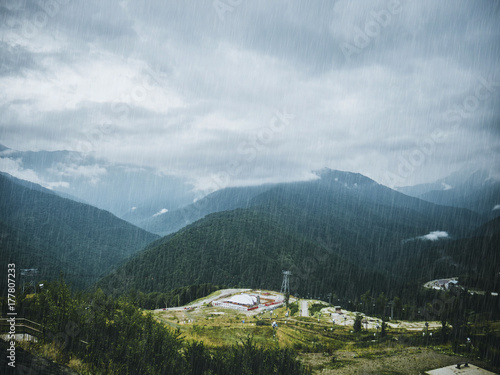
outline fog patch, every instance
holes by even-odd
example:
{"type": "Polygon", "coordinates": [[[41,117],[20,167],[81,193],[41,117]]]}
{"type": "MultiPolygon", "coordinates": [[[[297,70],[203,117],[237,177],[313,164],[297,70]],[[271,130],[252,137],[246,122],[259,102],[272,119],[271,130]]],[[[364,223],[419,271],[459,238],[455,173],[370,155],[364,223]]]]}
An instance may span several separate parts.
{"type": "Polygon", "coordinates": [[[443,231],[433,231],[428,234],[423,236],[417,237],[417,239],[435,241],[442,239],[449,238],[449,236],[447,232],[443,231]]]}
{"type": "Polygon", "coordinates": [[[164,214],[168,212],[168,209],[164,208],[162,209],[153,215],[153,217],[154,217],[164,214]]]}
{"type": "Polygon", "coordinates": [[[452,189],[452,186],[443,182],[442,181],[441,185],[443,188],[443,190],[448,190],[452,189]]]}
{"type": "Polygon", "coordinates": [[[426,241],[437,241],[441,239],[446,239],[450,238],[448,232],[444,231],[433,231],[425,235],[406,239],[402,240],[401,243],[404,244],[408,242],[419,240],[426,241]]]}

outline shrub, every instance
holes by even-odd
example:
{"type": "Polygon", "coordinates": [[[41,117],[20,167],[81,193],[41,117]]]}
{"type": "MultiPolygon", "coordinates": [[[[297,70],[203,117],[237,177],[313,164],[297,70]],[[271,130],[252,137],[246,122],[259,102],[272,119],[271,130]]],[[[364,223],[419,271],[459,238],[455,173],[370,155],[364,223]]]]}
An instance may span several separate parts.
{"type": "Polygon", "coordinates": [[[362,323],[363,315],[359,313],[357,313],[355,319],[353,326],[353,329],[355,333],[361,332],[362,327],[362,323]]]}

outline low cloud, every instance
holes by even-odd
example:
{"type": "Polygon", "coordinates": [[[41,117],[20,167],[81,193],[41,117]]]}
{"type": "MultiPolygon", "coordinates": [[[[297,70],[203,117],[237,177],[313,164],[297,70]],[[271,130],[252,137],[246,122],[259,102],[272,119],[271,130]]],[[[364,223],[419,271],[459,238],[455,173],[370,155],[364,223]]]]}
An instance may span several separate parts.
{"type": "Polygon", "coordinates": [[[443,190],[448,190],[452,189],[452,186],[443,182],[441,184],[443,188],[443,190]]]}
{"type": "Polygon", "coordinates": [[[495,210],[499,210],[500,208],[500,204],[495,205],[493,208],[493,212],[495,210]]]}
{"type": "Polygon", "coordinates": [[[498,6],[492,2],[390,2],[386,0],[294,2],[279,1],[230,2],[222,20],[212,1],[192,3],[169,0],[141,2],[89,1],[76,5],[66,1],[48,12],[45,6],[10,0],[0,11],[0,60],[0,139],[11,147],[23,150],[68,150],[94,154],[110,163],[146,167],[190,181],[200,191],[210,191],[214,185],[211,175],[229,175],[222,186],[235,186],[308,179],[311,171],[325,167],[358,172],[392,187],[434,181],[467,164],[477,169],[490,166],[499,154],[499,42],[498,6]],[[269,133],[275,111],[286,108],[295,116],[280,132],[269,133]],[[348,59],[343,49],[346,44],[354,47],[348,59]]]}
{"type": "Polygon", "coordinates": [[[51,189],[63,188],[67,189],[71,186],[70,185],[68,182],[64,181],[59,181],[57,182],[50,182],[44,183],[46,188],[51,189]]]}
{"type": "Polygon", "coordinates": [[[94,185],[98,183],[101,176],[106,174],[107,172],[106,168],[103,167],[96,164],[92,165],[83,165],[71,164],[57,163],[55,167],[48,169],[49,172],[57,175],[62,176],[73,178],[83,178],[88,180],[94,185]]]}
{"type": "Polygon", "coordinates": [[[433,231],[428,234],[423,236],[417,237],[417,239],[425,240],[436,241],[440,239],[448,238],[449,236],[447,232],[443,231],[433,231]]]}
{"type": "Polygon", "coordinates": [[[24,169],[22,165],[22,159],[0,158],[0,170],[13,176],[22,179],[34,182],[39,184],[40,179],[34,171],[30,169],[24,169]]]}
{"type": "Polygon", "coordinates": [[[0,171],[4,172],[16,178],[23,180],[29,181],[40,185],[46,188],[51,190],[58,187],[69,188],[69,183],[64,181],[50,182],[44,181],[34,170],[30,169],[25,169],[21,159],[0,158],[0,171]]]}
{"type": "Polygon", "coordinates": [[[162,209],[153,215],[153,217],[154,217],[164,214],[168,212],[168,209],[164,208],[162,209]]]}
{"type": "Polygon", "coordinates": [[[425,235],[406,239],[402,240],[402,244],[413,241],[417,240],[430,241],[437,241],[441,239],[445,239],[450,237],[449,236],[448,232],[444,231],[433,231],[425,235]]]}

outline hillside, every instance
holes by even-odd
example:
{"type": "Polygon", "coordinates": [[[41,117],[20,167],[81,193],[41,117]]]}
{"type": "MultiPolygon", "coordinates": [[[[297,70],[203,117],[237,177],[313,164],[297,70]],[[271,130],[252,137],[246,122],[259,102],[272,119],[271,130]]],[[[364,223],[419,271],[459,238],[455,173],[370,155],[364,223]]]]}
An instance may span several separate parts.
{"type": "MultiPolygon", "coordinates": [[[[191,225],[152,244],[114,273],[103,279],[98,285],[111,292],[118,293],[133,288],[147,292],[168,290],[179,286],[200,283],[224,284],[233,287],[269,288],[279,289],[282,277],[281,270],[290,269],[294,275],[290,285],[294,293],[301,295],[325,295],[332,292],[345,296],[356,296],[369,289],[381,291],[402,287],[408,282],[407,273],[419,248],[408,249],[420,242],[425,247],[429,241],[410,241],[436,231],[443,231],[450,238],[461,238],[482,223],[482,217],[468,210],[440,206],[401,194],[385,187],[359,174],[325,170],[316,181],[276,185],[249,200],[248,208],[211,214],[191,225]]],[[[425,277],[423,273],[413,275],[414,280],[425,277]]]]}
{"type": "Polygon", "coordinates": [[[0,250],[1,258],[4,263],[16,263],[16,269],[35,268],[39,270],[38,280],[57,278],[62,271],[68,281],[81,288],[90,285],[101,276],[128,257],[158,237],[119,219],[110,213],[91,206],[60,197],[35,184],[23,182],[11,177],[0,175],[0,250]]]}
{"type": "Polygon", "coordinates": [[[166,235],[175,232],[188,225],[212,213],[236,209],[237,208],[248,208],[252,198],[270,189],[274,185],[261,185],[263,186],[245,187],[230,187],[216,191],[204,197],[193,203],[177,209],[166,212],[160,215],[155,215],[138,221],[136,212],[130,212],[122,218],[131,222],[148,231],[161,235],[166,235]]]}
{"type": "Polygon", "coordinates": [[[155,242],[116,271],[99,282],[99,286],[108,291],[117,294],[132,288],[144,291],[163,291],[184,285],[202,283],[209,279],[211,283],[238,287],[265,288],[280,289],[283,268],[294,272],[290,287],[299,295],[317,295],[330,292],[333,287],[343,294],[355,294],[362,290],[366,290],[376,280],[382,283],[385,277],[375,272],[360,268],[344,260],[336,254],[330,254],[319,244],[307,241],[293,233],[281,227],[266,213],[248,208],[212,214],[180,231],[155,242]]]}
{"type": "Polygon", "coordinates": [[[255,198],[252,203],[271,213],[282,225],[312,241],[317,242],[352,261],[380,269],[386,269],[392,265],[395,258],[403,256],[401,243],[407,239],[425,235],[433,231],[446,231],[451,238],[459,238],[465,236],[467,232],[481,224],[484,219],[479,215],[468,210],[437,205],[404,195],[379,184],[364,176],[347,172],[325,170],[320,175],[320,179],[308,182],[281,185],[262,194],[255,198]]]}
{"type": "Polygon", "coordinates": [[[500,292],[500,279],[498,271],[500,267],[500,254],[498,250],[500,242],[500,218],[496,218],[483,225],[470,233],[467,238],[429,243],[423,246],[416,243],[410,246],[418,245],[421,250],[419,254],[409,261],[414,266],[410,269],[409,276],[411,277],[418,273],[425,272],[430,281],[432,275],[438,277],[446,277],[455,276],[459,277],[460,284],[477,290],[500,292]]]}
{"type": "Polygon", "coordinates": [[[368,211],[374,212],[379,211],[378,216],[390,218],[393,214],[393,208],[403,208],[395,216],[394,222],[400,221],[402,216],[407,216],[406,210],[411,210],[426,217],[431,216],[437,219],[430,222],[440,226],[445,221],[452,220],[445,225],[460,233],[475,227],[487,219],[478,214],[465,210],[455,210],[442,207],[438,204],[430,204],[424,200],[402,194],[379,184],[363,175],[347,172],[325,169],[317,172],[319,179],[311,181],[247,187],[231,187],[219,190],[210,194],[194,203],[168,212],[141,220],[133,219],[135,213],[131,212],[123,217],[146,230],[161,235],[168,235],[212,213],[241,208],[247,208],[263,205],[272,210],[273,205],[285,201],[281,208],[290,206],[289,202],[297,198],[293,203],[296,208],[311,210],[322,210],[329,214],[340,212],[344,214],[354,215],[368,211]],[[353,207],[363,211],[351,212],[353,207]],[[363,203],[368,205],[366,209],[361,207],[363,203]]]}

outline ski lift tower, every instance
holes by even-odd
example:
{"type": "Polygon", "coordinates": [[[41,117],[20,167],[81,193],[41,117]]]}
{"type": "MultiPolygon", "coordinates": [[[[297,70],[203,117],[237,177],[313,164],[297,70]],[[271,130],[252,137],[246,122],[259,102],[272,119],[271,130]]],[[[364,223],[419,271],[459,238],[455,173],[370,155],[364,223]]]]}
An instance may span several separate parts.
{"type": "Polygon", "coordinates": [[[36,284],[35,280],[37,275],[38,275],[38,269],[21,269],[21,276],[23,276],[22,292],[24,294],[26,286],[26,283],[28,288],[31,284],[33,287],[35,295],[36,293],[36,284]]]}
{"type": "Polygon", "coordinates": [[[289,276],[293,275],[291,271],[282,271],[283,277],[282,285],[281,288],[280,293],[284,295],[287,293],[290,294],[289,281],[289,276]]]}

